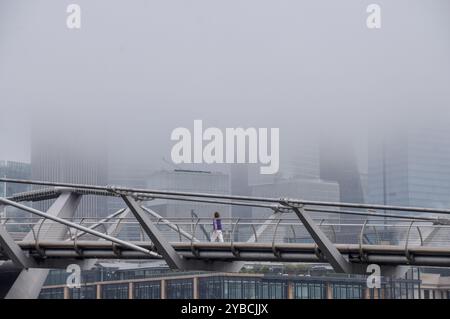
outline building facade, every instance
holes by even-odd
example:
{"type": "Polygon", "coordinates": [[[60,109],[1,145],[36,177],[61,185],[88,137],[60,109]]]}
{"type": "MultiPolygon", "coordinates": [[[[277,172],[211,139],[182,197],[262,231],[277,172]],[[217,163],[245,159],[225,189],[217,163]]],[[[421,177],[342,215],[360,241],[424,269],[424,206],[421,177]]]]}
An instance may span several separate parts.
{"type": "Polygon", "coordinates": [[[426,273],[422,274],[421,299],[450,299],[450,276],[446,275],[447,276],[437,273],[426,273]]]}
{"type": "Polygon", "coordinates": [[[84,278],[83,283],[80,288],[69,288],[63,284],[67,275],[62,273],[53,278],[50,276],[40,295],[40,298],[53,299],[416,299],[420,298],[420,279],[396,279],[382,278],[381,288],[367,288],[365,276],[335,275],[318,276],[298,275],[273,275],[238,273],[185,273],[175,272],[157,273],[148,269],[132,270],[116,271],[114,276],[99,278],[100,275],[84,278]]]}
{"type": "MultiPolygon", "coordinates": [[[[0,177],[10,178],[17,179],[30,179],[31,175],[31,166],[29,163],[25,163],[12,161],[0,161],[0,177]]],[[[0,183],[0,196],[5,197],[11,196],[11,195],[31,190],[30,186],[22,184],[9,183],[3,182],[5,183],[0,183]]]]}
{"type": "MultiPolygon", "coordinates": [[[[379,130],[373,129],[369,139],[368,170],[368,202],[374,204],[425,207],[436,208],[450,208],[450,141],[450,126],[437,120],[434,124],[413,122],[413,123],[393,125],[379,130]]],[[[389,243],[401,243],[405,241],[405,233],[397,231],[385,231],[380,234],[382,241],[389,243]]],[[[444,245],[449,240],[448,236],[440,238],[444,245]]],[[[411,212],[411,215],[417,216],[417,213],[411,212]]],[[[394,213],[390,211],[381,211],[382,212],[394,213]]]]}
{"type": "MultiPolygon", "coordinates": [[[[25,163],[12,161],[0,161],[0,177],[10,178],[17,179],[30,179],[31,175],[31,167],[29,163],[25,163]]],[[[12,183],[0,182],[0,197],[6,197],[31,190],[31,187],[28,185],[12,183]]],[[[25,212],[19,210],[13,207],[0,207],[0,217],[6,217],[11,218],[28,216],[29,214],[25,212]]]]}
{"type": "Polygon", "coordinates": [[[436,125],[432,127],[426,127],[418,125],[405,127],[398,130],[390,130],[382,134],[374,133],[370,140],[369,149],[369,167],[368,184],[369,202],[380,204],[443,208],[450,208],[450,202],[450,151],[450,127],[446,125],[436,125]]]}

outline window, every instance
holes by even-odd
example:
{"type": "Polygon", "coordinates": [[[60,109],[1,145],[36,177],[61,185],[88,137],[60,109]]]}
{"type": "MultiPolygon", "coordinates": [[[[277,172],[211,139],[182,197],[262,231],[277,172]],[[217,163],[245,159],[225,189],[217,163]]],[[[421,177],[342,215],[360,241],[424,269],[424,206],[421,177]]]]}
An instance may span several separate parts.
{"type": "Polygon", "coordinates": [[[64,288],[45,288],[47,289],[42,289],[39,296],[39,299],[64,299],[64,288]]]}
{"type": "Polygon", "coordinates": [[[336,299],[361,299],[362,297],[362,286],[358,284],[333,284],[333,298],[336,299]]]}
{"type": "Polygon", "coordinates": [[[193,297],[193,280],[191,279],[184,279],[180,280],[170,280],[166,281],[166,290],[167,290],[166,294],[167,298],[172,299],[192,299],[193,297]]]}
{"type": "Polygon", "coordinates": [[[91,285],[87,286],[82,286],[78,288],[69,289],[69,294],[71,299],[96,299],[96,285],[91,285]]]}
{"type": "Polygon", "coordinates": [[[243,298],[248,299],[255,299],[256,297],[256,288],[255,281],[252,279],[244,279],[243,281],[242,279],[243,297],[243,298]]]}
{"type": "Polygon", "coordinates": [[[134,298],[137,299],[160,299],[161,295],[161,286],[159,281],[150,281],[148,282],[140,282],[134,283],[134,298]]]}
{"type": "Polygon", "coordinates": [[[112,284],[102,285],[102,299],[128,299],[128,283],[124,283],[126,284],[112,284]]]}
{"type": "Polygon", "coordinates": [[[260,298],[277,299],[283,299],[287,298],[287,283],[283,281],[269,280],[265,281],[264,279],[260,284],[263,285],[267,285],[267,295],[262,294],[258,297],[260,298]]]}
{"type": "Polygon", "coordinates": [[[294,298],[299,299],[322,299],[326,297],[325,289],[325,285],[323,283],[311,282],[298,282],[294,283],[294,298]]]}
{"type": "Polygon", "coordinates": [[[199,298],[202,299],[220,299],[224,298],[224,284],[223,277],[205,277],[203,278],[199,278],[199,298]]]}
{"type": "Polygon", "coordinates": [[[228,279],[228,277],[225,281],[224,285],[225,289],[225,298],[234,299],[241,299],[242,297],[242,288],[240,280],[232,279],[228,279]]]}

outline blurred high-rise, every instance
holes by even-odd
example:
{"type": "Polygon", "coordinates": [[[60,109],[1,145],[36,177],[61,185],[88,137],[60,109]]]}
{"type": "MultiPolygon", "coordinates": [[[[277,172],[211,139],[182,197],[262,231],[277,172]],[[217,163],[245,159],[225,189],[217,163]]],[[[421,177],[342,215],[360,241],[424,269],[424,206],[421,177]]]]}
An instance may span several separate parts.
{"type": "MultiPolygon", "coordinates": [[[[322,139],[320,145],[320,178],[325,181],[331,181],[336,182],[339,186],[339,201],[350,203],[364,203],[365,200],[363,190],[360,171],[358,165],[356,153],[351,139],[339,134],[334,134],[334,136],[328,136],[322,139]]],[[[357,239],[360,233],[360,228],[351,226],[342,226],[338,236],[344,242],[351,242],[357,239]]],[[[342,224],[349,224],[362,223],[365,217],[352,215],[341,215],[340,220],[342,224]]]]}
{"type": "MultiPolygon", "coordinates": [[[[450,142],[448,138],[450,130],[445,120],[435,120],[432,124],[425,121],[411,121],[407,124],[385,125],[382,129],[374,127],[371,132],[369,142],[368,167],[368,202],[376,204],[410,206],[441,208],[450,208],[450,142]]],[[[401,242],[405,240],[403,232],[396,231],[388,233],[386,231],[383,235],[387,241],[401,242]]],[[[394,213],[387,210],[380,213],[394,213]]],[[[449,239],[444,238],[444,243],[449,239]]],[[[417,216],[417,212],[411,214],[417,216]]]]}
{"type": "MultiPolygon", "coordinates": [[[[83,114],[76,111],[65,110],[63,115],[57,114],[35,113],[33,118],[31,144],[31,175],[34,180],[83,184],[107,185],[107,147],[105,141],[105,129],[102,122],[93,114],[83,114]]],[[[98,196],[83,196],[76,214],[77,217],[98,217],[107,215],[106,197],[98,196]]],[[[50,200],[36,203],[37,209],[46,210],[51,205],[50,200]]]]}
{"type": "Polygon", "coordinates": [[[416,123],[399,129],[387,130],[383,135],[377,130],[371,137],[369,147],[369,170],[368,180],[369,202],[379,204],[432,207],[439,208],[450,208],[450,127],[444,123],[435,122],[434,125],[421,125],[416,123]]]}
{"type": "Polygon", "coordinates": [[[335,181],[339,183],[340,198],[340,202],[363,203],[364,199],[363,189],[361,181],[361,176],[358,168],[355,150],[352,146],[350,141],[341,139],[334,139],[328,138],[324,141],[322,141],[320,149],[320,177],[322,180],[335,181]]]}

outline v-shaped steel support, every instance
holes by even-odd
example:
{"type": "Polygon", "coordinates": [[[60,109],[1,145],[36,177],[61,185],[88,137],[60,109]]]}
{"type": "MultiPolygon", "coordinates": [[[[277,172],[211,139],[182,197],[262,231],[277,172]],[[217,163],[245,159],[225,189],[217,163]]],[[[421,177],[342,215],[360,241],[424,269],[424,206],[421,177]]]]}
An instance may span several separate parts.
{"type": "Polygon", "coordinates": [[[316,243],[321,251],[325,256],[327,260],[331,265],[336,272],[343,273],[352,273],[352,264],[345,259],[335,246],[315,223],[309,214],[305,211],[303,207],[291,207],[303,224],[308,232],[316,243]]]}
{"type": "Polygon", "coordinates": [[[176,252],[172,245],[166,240],[154,224],[150,219],[147,213],[143,210],[138,202],[134,198],[130,196],[122,195],[122,198],[132,213],[138,221],[155,246],[159,254],[163,256],[170,268],[175,269],[185,269],[187,265],[180,255],[176,252]]]}

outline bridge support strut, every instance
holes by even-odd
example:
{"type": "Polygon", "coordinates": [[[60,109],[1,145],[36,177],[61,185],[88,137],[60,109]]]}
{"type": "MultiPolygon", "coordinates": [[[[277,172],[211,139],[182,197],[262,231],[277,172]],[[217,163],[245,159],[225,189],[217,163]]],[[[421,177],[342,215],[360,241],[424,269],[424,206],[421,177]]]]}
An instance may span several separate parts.
{"type": "Polygon", "coordinates": [[[293,210],[299,218],[305,227],[308,232],[316,243],[321,251],[325,256],[327,260],[331,265],[336,272],[343,273],[352,273],[352,264],[346,260],[334,245],[322,231],[314,222],[310,215],[304,210],[303,206],[298,207],[292,207],[293,210]]]}
{"type": "Polygon", "coordinates": [[[132,213],[138,221],[155,246],[159,254],[163,256],[170,268],[175,269],[185,269],[186,267],[185,261],[178,254],[175,250],[170,244],[163,236],[148,216],[148,214],[141,208],[139,203],[131,196],[122,195],[122,198],[132,213]]]}
{"type": "MultiPolygon", "coordinates": [[[[21,270],[17,277],[5,296],[6,299],[37,299],[37,298],[49,272],[49,269],[42,269],[32,268],[21,270]]],[[[62,218],[69,218],[73,217],[81,198],[81,195],[67,192],[60,195],[47,212],[50,215],[62,218]]],[[[35,233],[38,233],[40,228],[40,239],[43,240],[50,237],[54,237],[62,239],[65,234],[67,229],[52,221],[45,221],[42,226],[38,225],[35,226],[35,233]]],[[[34,240],[33,231],[27,234],[24,240],[34,240]]]]}

